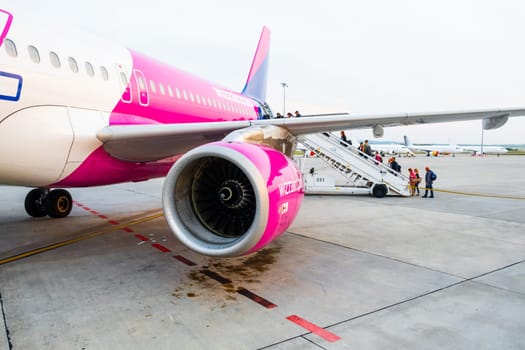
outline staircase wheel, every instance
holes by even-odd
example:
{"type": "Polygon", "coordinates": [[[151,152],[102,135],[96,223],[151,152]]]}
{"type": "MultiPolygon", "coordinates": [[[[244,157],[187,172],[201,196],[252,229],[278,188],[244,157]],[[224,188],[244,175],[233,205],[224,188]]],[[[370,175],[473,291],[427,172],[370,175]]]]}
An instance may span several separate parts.
{"type": "Polygon", "coordinates": [[[387,194],[388,190],[387,186],[383,184],[375,184],[372,189],[372,192],[374,196],[378,198],[382,198],[387,194]]]}

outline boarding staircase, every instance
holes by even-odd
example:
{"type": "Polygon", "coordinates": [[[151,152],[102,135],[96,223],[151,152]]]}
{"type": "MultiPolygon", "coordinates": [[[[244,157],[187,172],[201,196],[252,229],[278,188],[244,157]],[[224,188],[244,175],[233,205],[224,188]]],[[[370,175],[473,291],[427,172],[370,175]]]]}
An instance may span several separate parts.
{"type": "Polygon", "coordinates": [[[305,189],[307,194],[371,194],[377,197],[384,197],[387,193],[404,196],[410,196],[409,178],[382,163],[378,162],[372,157],[360,152],[357,148],[342,141],[336,136],[330,133],[302,135],[298,140],[306,149],[304,156],[294,158],[305,177],[305,189]],[[344,184],[336,186],[334,179],[319,172],[319,158],[329,165],[345,178],[344,184]]]}

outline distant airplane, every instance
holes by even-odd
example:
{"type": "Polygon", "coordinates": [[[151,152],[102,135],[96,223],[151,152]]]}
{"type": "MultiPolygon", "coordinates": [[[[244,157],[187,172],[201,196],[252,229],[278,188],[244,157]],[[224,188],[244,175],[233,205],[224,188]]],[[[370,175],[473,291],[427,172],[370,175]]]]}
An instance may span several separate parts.
{"type": "Polygon", "coordinates": [[[444,155],[448,155],[452,154],[454,156],[459,153],[464,153],[465,149],[462,148],[457,145],[453,144],[412,144],[406,135],[404,137],[404,142],[407,147],[414,151],[422,151],[427,153],[427,156],[434,155],[432,156],[437,156],[441,154],[444,155]]]}
{"type": "Polygon", "coordinates": [[[371,141],[370,144],[373,151],[377,151],[384,154],[400,155],[407,156],[415,156],[414,152],[411,149],[404,145],[395,143],[375,143],[371,141]]]}
{"type": "MultiPolygon", "coordinates": [[[[30,15],[31,6],[22,1],[2,3],[0,10],[0,184],[33,187],[25,199],[25,209],[30,216],[60,218],[70,215],[73,203],[70,193],[62,188],[98,186],[165,177],[162,205],[169,227],[183,244],[200,254],[225,257],[242,255],[257,251],[286,231],[297,215],[304,195],[304,178],[292,159],[298,135],[370,127],[376,136],[382,135],[383,127],[390,126],[482,119],[485,130],[500,127],[512,116],[525,115],[525,109],[498,109],[466,112],[375,115],[320,115],[298,118],[275,119],[266,99],[270,31],[264,27],[243,91],[236,92],[134,51],[78,32],[71,27],[53,28],[61,20],[30,15]]],[[[100,201],[104,201],[105,191],[99,191],[100,201]]],[[[209,56],[212,61],[218,53],[210,52],[209,56]]],[[[154,33],[144,34],[155,40],[154,33]]]]}
{"type": "Polygon", "coordinates": [[[508,149],[502,146],[497,146],[489,145],[481,147],[481,145],[462,145],[461,147],[465,149],[467,151],[471,152],[475,154],[481,154],[482,151],[483,153],[484,154],[494,154],[498,155],[507,153],[508,149]]]}

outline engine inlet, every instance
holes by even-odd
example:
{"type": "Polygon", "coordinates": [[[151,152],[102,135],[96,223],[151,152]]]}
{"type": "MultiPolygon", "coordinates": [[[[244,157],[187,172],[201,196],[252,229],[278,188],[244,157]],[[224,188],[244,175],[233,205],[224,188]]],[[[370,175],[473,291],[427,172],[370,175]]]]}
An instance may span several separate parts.
{"type": "Polygon", "coordinates": [[[193,179],[191,183],[191,200],[193,209],[201,224],[214,233],[224,237],[239,237],[246,233],[253,222],[256,211],[256,203],[254,190],[248,178],[240,168],[225,159],[217,158],[208,158],[196,167],[193,179]]]}

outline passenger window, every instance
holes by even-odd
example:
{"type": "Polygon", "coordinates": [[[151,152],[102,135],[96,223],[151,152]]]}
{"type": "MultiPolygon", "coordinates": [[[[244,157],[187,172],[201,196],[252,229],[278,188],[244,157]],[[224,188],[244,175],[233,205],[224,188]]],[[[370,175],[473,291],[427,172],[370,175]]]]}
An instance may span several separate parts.
{"type": "Polygon", "coordinates": [[[40,63],[40,56],[37,48],[31,45],[29,47],[28,45],[28,50],[30,58],[34,63],[40,63]]]}
{"type": "Polygon", "coordinates": [[[164,86],[162,83],[159,83],[159,89],[161,94],[164,95],[165,95],[165,91],[164,86]]]}
{"type": "Polygon", "coordinates": [[[17,51],[15,43],[11,40],[9,39],[5,39],[4,44],[7,54],[12,57],[17,57],[17,51]]]}
{"type": "Polygon", "coordinates": [[[103,80],[109,80],[109,75],[107,70],[103,65],[102,67],[101,65],[100,70],[103,80]]]}
{"type": "Polygon", "coordinates": [[[154,81],[152,80],[150,80],[150,87],[152,92],[155,93],[156,93],[156,86],[154,81]]]}
{"type": "Polygon", "coordinates": [[[79,71],[77,62],[73,57],[69,57],[68,60],[69,66],[72,72],[77,73],[79,71]]]}
{"type": "Polygon", "coordinates": [[[195,95],[198,104],[201,104],[201,100],[199,95],[197,93],[196,96],[195,95]]]}
{"type": "Polygon", "coordinates": [[[50,61],[52,66],[58,69],[61,66],[59,57],[55,52],[51,51],[50,53],[49,51],[49,55],[50,61]]]}
{"type": "Polygon", "coordinates": [[[91,63],[87,62],[85,62],[85,68],[88,75],[88,76],[93,77],[94,75],[94,69],[91,63]]]}
{"type": "Polygon", "coordinates": [[[125,87],[128,85],[128,80],[126,74],[124,72],[120,72],[120,75],[122,86],[125,87]]]}
{"type": "Polygon", "coordinates": [[[188,100],[188,96],[186,90],[183,90],[183,95],[185,100],[188,100]]]}
{"type": "Polygon", "coordinates": [[[146,89],[146,85],[144,79],[142,75],[137,74],[137,80],[139,85],[139,89],[143,91],[147,90],[146,89]]]}
{"type": "Polygon", "coordinates": [[[181,98],[181,94],[179,89],[177,88],[175,89],[177,98],[180,99],[181,98]]]}
{"type": "Polygon", "coordinates": [[[167,87],[168,93],[170,97],[173,97],[173,91],[171,86],[169,85],[167,85],[167,87]]]}

